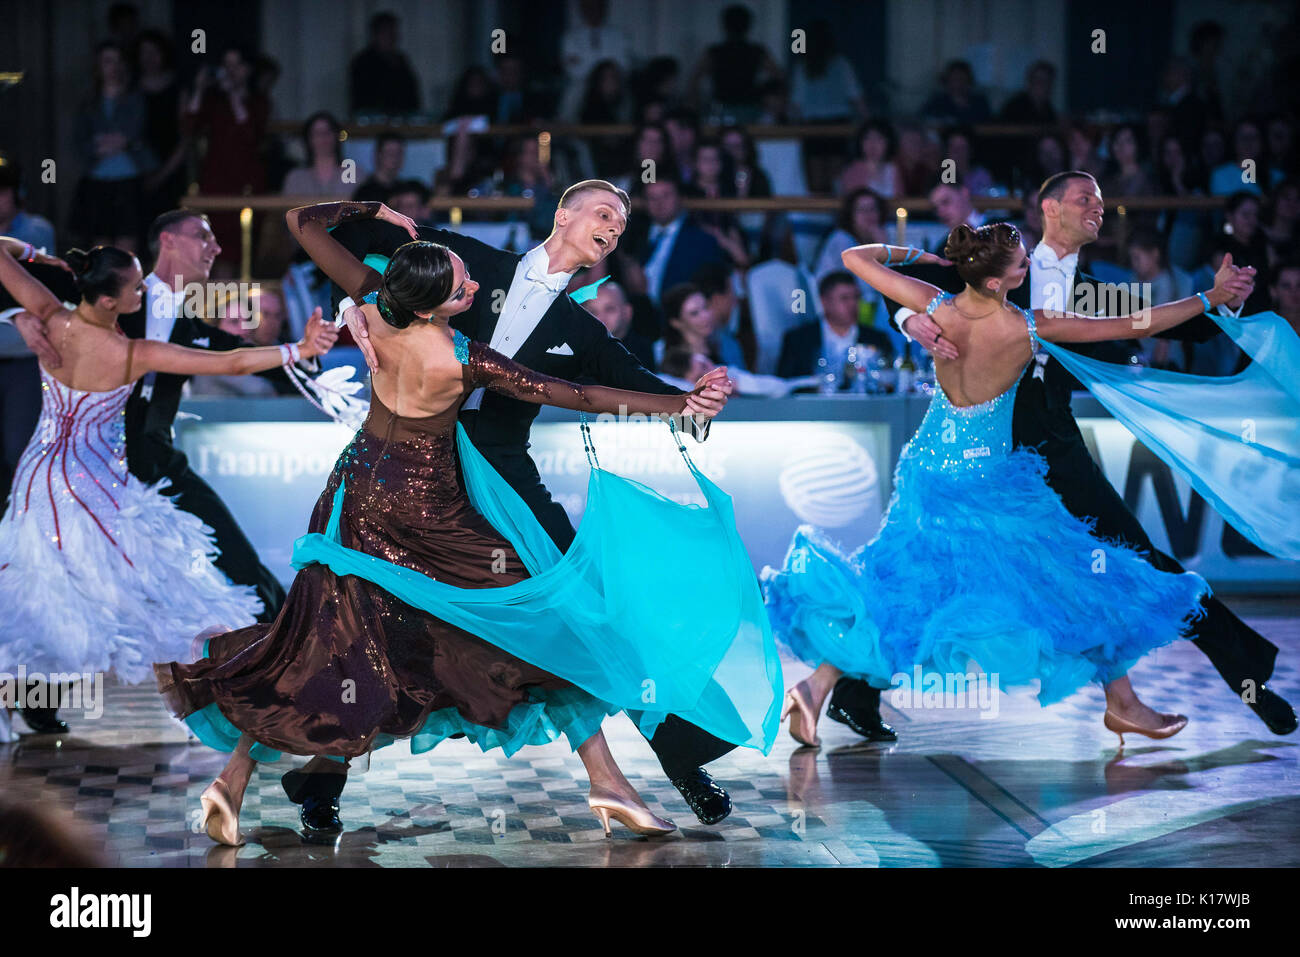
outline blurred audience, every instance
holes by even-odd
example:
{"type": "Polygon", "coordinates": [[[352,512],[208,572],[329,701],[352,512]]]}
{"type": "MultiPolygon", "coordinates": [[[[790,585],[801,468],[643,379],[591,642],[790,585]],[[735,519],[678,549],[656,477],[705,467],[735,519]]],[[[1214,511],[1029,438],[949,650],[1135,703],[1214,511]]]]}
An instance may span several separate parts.
{"type": "Polygon", "coordinates": [[[0,158],[0,236],[7,236],[30,244],[53,255],[57,255],[55,244],[55,231],[53,225],[46,218],[27,212],[24,207],[22,179],[17,166],[0,158]]]}
{"type": "Polygon", "coordinates": [[[139,236],[144,224],[141,217],[142,179],[157,163],[147,144],[148,115],[144,98],[133,85],[130,66],[122,46],[107,41],[95,48],[93,88],[76,115],[74,137],[77,153],[85,172],[77,188],[69,230],[89,243],[114,245],[132,252],[139,248],[139,236]]]}
{"type": "Polygon", "coordinates": [[[281,192],[286,196],[332,199],[350,198],[357,185],[346,174],[355,167],[345,167],[342,152],[342,128],[337,119],[327,112],[321,111],[309,117],[303,126],[302,137],[307,157],[306,164],[290,171],[284,181],[281,192]]]}
{"type": "Polygon", "coordinates": [[[675,180],[661,178],[644,186],[645,212],[635,210],[630,220],[624,242],[628,251],[643,268],[643,290],[656,304],[664,291],[688,280],[701,265],[712,262],[727,262],[727,256],[715,238],[697,224],[682,205],[682,186],[675,180]]]}
{"type": "Polygon", "coordinates": [[[397,117],[417,113],[421,107],[420,80],[400,47],[399,20],[392,12],[380,12],[371,17],[369,24],[369,41],[367,46],[353,57],[349,69],[349,102],[352,115],[392,116],[397,117]]]}
{"type": "Polygon", "coordinates": [[[713,111],[729,121],[745,122],[754,120],[763,107],[759,93],[765,80],[780,78],[783,73],[773,58],[763,46],[750,40],[749,34],[753,24],[753,12],[742,4],[734,4],[725,8],[720,17],[724,39],[706,49],[696,66],[691,79],[691,92],[694,102],[701,105],[711,101],[713,111]],[[702,94],[706,80],[709,96],[702,94]]]}
{"type": "Polygon", "coordinates": [[[387,202],[387,198],[391,195],[405,165],[405,141],[401,134],[389,131],[381,133],[375,138],[373,156],[373,171],[356,189],[352,198],[362,202],[374,201],[387,202]]]}
{"type": "Polygon", "coordinates": [[[793,328],[784,336],[776,373],[781,378],[807,377],[825,371],[835,374],[838,388],[846,388],[854,376],[845,374],[845,366],[851,350],[862,350],[864,359],[870,360],[877,356],[891,362],[894,354],[893,340],[880,329],[859,323],[860,295],[856,278],[845,269],[826,274],[817,285],[824,316],[793,328]]]}

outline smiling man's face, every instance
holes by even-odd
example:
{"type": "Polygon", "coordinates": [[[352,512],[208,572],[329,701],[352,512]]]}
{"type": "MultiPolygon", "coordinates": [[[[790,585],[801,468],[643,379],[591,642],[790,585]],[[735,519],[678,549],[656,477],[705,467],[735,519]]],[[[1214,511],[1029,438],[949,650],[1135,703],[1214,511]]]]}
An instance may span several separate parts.
{"type": "Polygon", "coordinates": [[[557,209],[556,222],[563,235],[564,242],[575,250],[584,266],[591,266],[601,261],[615,249],[626,226],[626,215],[619,195],[602,190],[591,189],[576,196],[572,207],[557,209]]]}
{"type": "Polygon", "coordinates": [[[1104,212],[1101,190],[1093,179],[1080,177],[1069,180],[1060,200],[1045,200],[1043,210],[1046,221],[1052,224],[1062,239],[1072,244],[1082,245],[1097,240],[1103,222],[1104,212]]]}

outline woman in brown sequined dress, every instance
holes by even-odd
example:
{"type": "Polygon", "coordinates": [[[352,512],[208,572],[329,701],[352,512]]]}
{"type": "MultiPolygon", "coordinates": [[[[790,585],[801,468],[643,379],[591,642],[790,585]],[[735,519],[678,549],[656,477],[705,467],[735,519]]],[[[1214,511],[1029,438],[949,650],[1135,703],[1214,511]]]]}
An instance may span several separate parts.
{"type": "MultiPolygon", "coordinates": [[[[238,811],[255,763],[280,751],[345,760],[395,739],[421,734],[431,714],[447,709],[470,727],[500,731],[488,741],[510,748],[567,734],[590,774],[589,803],[607,831],[610,816],[642,834],[668,833],[675,826],[652,815],[616,766],[598,724],[613,709],[568,682],[407,603],[358,575],[338,576],[322,563],[301,567],[277,620],[210,638],[199,662],[155,664],[159,689],[169,706],[204,742],[235,753],[202,798],[207,833],[218,843],[238,844],[238,811]]],[[[401,225],[415,236],[415,224],[380,204],[343,202],[304,207],[288,213],[289,227],[323,271],[364,306],[380,364],[373,377],[371,407],[364,425],[341,455],[312,514],[310,532],[326,531],[339,484],[344,484],[337,534],[341,545],[463,589],[497,588],[529,577],[512,545],[472,506],[462,481],[456,449],[456,414],[466,395],[481,386],[535,403],[591,412],[694,413],[694,395],[656,395],[574,384],[535,373],[451,329],[447,319],[469,307],[477,288],[458,256],[438,244],[414,241],[398,249],[384,276],[359,262],[330,237],[327,229],[347,219],[371,216],[401,225]]]]}

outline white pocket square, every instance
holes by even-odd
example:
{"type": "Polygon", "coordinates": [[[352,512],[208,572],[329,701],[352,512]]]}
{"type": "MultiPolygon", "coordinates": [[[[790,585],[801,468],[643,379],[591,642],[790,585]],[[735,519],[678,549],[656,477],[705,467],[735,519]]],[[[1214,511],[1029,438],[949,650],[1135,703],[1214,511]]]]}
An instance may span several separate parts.
{"type": "Polygon", "coordinates": [[[574,353],[572,349],[567,342],[560,345],[548,348],[547,353],[557,355],[573,355],[574,353]]]}

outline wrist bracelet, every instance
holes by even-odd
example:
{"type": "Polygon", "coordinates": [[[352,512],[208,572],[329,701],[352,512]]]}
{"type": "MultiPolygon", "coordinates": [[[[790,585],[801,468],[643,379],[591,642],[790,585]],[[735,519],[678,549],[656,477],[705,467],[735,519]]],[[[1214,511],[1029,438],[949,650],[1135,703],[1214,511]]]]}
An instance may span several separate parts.
{"type": "Polygon", "coordinates": [[[36,256],[36,249],[32,243],[26,243],[23,253],[21,258],[27,263],[31,263],[35,262],[36,256]]]}
{"type": "Polygon", "coordinates": [[[1210,314],[1213,307],[1207,295],[1203,292],[1197,292],[1195,295],[1199,298],[1204,307],[1202,311],[1206,314],[1210,314]]]}
{"type": "Polygon", "coordinates": [[[297,363],[301,357],[299,344],[281,344],[279,347],[281,355],[282,365],[287,365],[297,363]]]}
{"type": "MultiPolygon", "coordinates": [[[[909,245],[903,259],[895,264],[901,266],[906,266],[914,263],[924,255],[924,250],[909,245]]],[[[887,254],[887,258],[883,264],[888,267],[894,265],[893,256],[893,247],[886,245],[887,254]]]]}

